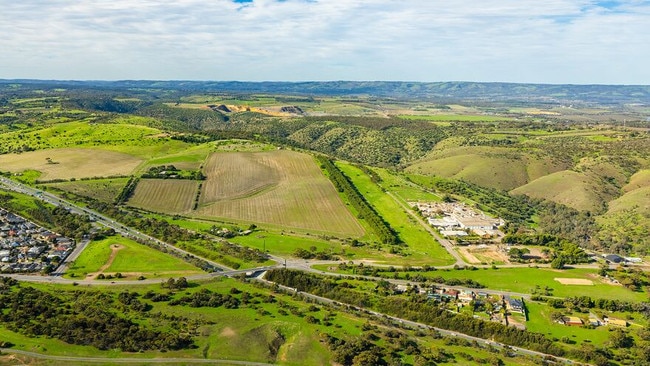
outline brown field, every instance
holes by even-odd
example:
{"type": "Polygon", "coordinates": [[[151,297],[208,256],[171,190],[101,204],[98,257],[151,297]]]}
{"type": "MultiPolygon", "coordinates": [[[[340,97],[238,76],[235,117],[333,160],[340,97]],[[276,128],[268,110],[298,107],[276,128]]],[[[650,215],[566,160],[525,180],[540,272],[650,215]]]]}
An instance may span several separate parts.
{"type": "Polygon", "coordinates": [[[198,187],[198,182],[190,180],[160,179],[143,179],[139,181],[132,197],[128,200],[128,205],[142,208],[153,211],[167,213],[182,213],[190,211],[193,206],[194,200],[198,187]]]}
{"type": "Polygon", "coordinates": [[[76,148],[56,149],[41,150],[17,154],[10,154],[0,155],[0,167],[4,170],[14,172],[21,172],[27,170],[36,170],[42,173],[39,180],[63,179],[118,175],[129,175],[143,161],[139,158],[122,153],[104,150],[76,148]]]}
{"type": "Polygon", "coordinates": [[[593,281],[587,279],[569,278],[554,278],[554,280],[559,282],[564,285],[594,285],[593,281]]]}
{"type": "Polygon", "coordinates": [[[331,182],[324,176],[311,156],[291,151],[281,151],[213,153],[208,159],[205,165],[205,173],[208,178],[203,184],[198,215],[239,220],[256,223],[266,223],[287,227],[356,236],[363,235],[364,230],[345,206],[331,182]]]}
{"type": "Polygon", "coordinates": [[[466,260],[469,264],[478,264],[485,263],[489,264],[494,263],[509,263],[509,257],[495,245],[487,245],[483,246],[473,245],[468,247],[458,246],[457,250],[466,260]]]}

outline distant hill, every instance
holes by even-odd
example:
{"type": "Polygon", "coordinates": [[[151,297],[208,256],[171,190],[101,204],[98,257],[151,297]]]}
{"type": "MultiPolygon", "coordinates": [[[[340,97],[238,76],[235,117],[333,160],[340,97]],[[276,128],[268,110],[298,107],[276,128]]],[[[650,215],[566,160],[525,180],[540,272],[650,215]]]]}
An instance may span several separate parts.
{"type": "Polygon", "coordinates": [[[595,103],[607,105],[628,104],[633,103],[650,104],[650,85],[565,85],[469,82],[436,82],[352,81],[304,82],[249,82],[227,81],[157,81],[135,80],[109,81],[89,81],[31,80],[17,79],[15,80],[0,80],[0,86],[17,84],[44,87],[115,88],[172,90],[194,92],[223,92],[345,96],[365,95],[381,97],[417,99],[495,101],[512,102],[565,103],[595,103]]]}

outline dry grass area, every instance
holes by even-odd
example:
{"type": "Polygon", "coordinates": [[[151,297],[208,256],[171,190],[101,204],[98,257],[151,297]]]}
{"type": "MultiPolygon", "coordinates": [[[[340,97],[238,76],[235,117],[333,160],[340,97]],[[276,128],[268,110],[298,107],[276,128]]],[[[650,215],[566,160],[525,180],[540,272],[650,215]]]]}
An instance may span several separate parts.
{"type": "Polygon", "coordinates": [[[286,227],[355,236],[363,235],[363,229],[346,207],[332,184],[323,174],[310,155],[283,150],[260,152],[213,153],[208,159],[205,165],[205,173],[208,178],[203,184],[198,215],[233,219],[256,223],[266,223],[286,227]]]}
{"type": "Polygon", "coordinates": [[[139,181],[132,197],[128,200],[128,205],[158,212],[169,213],[182,213],[190,211],[193,207],[194,200],[198,189],[198,182],[190,180],[162,179],[143,179],[139,181]]]}
{"type": "Polygon", "coordinates": [[[509,263],[509,259],[507,255],[495,245],[473,245],[469,246],[461,246],[457,247],[458,252],[462,255],[469,264],[480,264],[485,263],[489,264],[496,263],[509,263]]]}
{"type": "Polygon", "coordinates": [[[4,171],[18,172],[29,170],[36,170],[42,173],[40,180],[64,179],[120,175],[130,175],[143,160],[125,153],[95,149],[71,148],[61,148],[35,151],[17,154],[8,154],[0,155],[0,166],[4,171]]]}
{"type": "Polygon", "coordinates": [[[571,278],[554,278],[554,280],[564,285],[586,285],[590,286],[594,285],[593,281],[587,279],[571,278]]]}

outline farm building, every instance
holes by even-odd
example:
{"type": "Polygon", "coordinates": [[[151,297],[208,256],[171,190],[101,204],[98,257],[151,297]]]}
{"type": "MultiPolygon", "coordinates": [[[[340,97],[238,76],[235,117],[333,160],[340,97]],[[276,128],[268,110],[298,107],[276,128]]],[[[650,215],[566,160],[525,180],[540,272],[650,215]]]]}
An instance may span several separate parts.
{"type": "Polygon", "coordinates": [[[604,255],[604,258],[609,261],[613,263],[620,263],[626,260],[622,257],[618,255],[614,254],[607,254],[609,255],[604,255]]]}
{"type": "Polygon", "coordinates": [[[574,316],[566,316],[568,317],[564,317],[561,321],[562,324],[569,326],[582,326],[584,323],[582,319],[578,317],[574,316]]]}

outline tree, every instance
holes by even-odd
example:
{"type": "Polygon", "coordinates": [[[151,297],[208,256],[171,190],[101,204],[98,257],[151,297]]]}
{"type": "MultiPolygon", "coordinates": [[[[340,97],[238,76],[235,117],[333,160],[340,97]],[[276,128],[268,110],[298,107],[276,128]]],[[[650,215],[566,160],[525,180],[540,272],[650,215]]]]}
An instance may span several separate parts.
{"type": "Polygon", "coordinates": [[[566,259],[562,256],[557,256],[551,263],[551,268],[556,269],[564,269],[564,268],[566,264],[566,259]]]}
{"type": "Polygon", "coordinates": [[[634,346],[634,338],[626,332],[621,329],[617,329],[613,332],[612,332],[609,338],[609,342],[613,348],[630,348],[634,346]]]}

